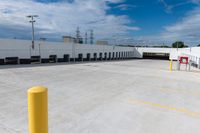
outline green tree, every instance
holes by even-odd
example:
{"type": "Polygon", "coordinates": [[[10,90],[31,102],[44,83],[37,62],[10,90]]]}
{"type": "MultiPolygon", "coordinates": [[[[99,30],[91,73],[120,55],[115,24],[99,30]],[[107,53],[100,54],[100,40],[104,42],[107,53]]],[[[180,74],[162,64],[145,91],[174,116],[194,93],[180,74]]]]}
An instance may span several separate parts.
{"type": "Polygon", "coordinates": [[[196,46],[199,47],[200,47],[200,43],[199,45],[196,46]]]}
{"type": "Polygon", "coordinates": [[[184,48],[185,46],[184,42],[181,41],[177,41],[172,44],[172,48],[177,48],[178,45],[178,48],[184,48]]]}

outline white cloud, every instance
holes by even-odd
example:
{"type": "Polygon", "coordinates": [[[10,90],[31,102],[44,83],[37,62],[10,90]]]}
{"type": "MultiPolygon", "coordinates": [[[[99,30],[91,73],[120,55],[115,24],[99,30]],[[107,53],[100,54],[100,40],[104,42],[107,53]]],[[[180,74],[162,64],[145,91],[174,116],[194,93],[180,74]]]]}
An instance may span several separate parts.
{"type": "Polygon", "coordinates": [[[119,5],[115,7],[114,8],[122,10],[128,10],[133,8],[137,8],[139,6],[134,5],[122,4],[119,5]]]}
{"type": "Polygon", "coordinates": [[[195,9],[194,10],[189,12],[183,19],[174,24],[170,26],[167,26],[165,27],[165,31],[162,35],[162,36],[164,39],[179,40],[183,40],[189,43],[192,42],[196,43],[200,41],[200,7],[199,7],[195,9]]]}
{"type": "Polygon", "coordinates": [[[200,0],[192,0],[181,2],[179,2],[175,4],[171,4],[171,5],[166,2],[166,0],[158,0],[159,3],[160,1],[161,5],[162,3],[165,9],[165,12],[168,13],[172,13],[172,11],[173,9],[178,7],[181,6],[191,3],[191,2],[196,4],[198,3],[196,2],[200,0]]]}
{"type": "Polygon", "coordinates": [[[96,36],[103,38],[111,36],[116,33],[121,34],[126,34],[130,30],[139,30],[139,27],[133,26],[134,27],[127,26],[132,21],[126,16],[107,15],[106,11],[110,8],[107,4],[108,2],[113,3],[118,3],[123,1],[121,0],[76,0],[72,2],[62,1],[64,2],[48,3],[41,3],[30,0],[1,0],[0,5],[0,26],[6,26],[10,28],[17,29],[17,27],[23,27],[26,29],[30,29],[30,25],[28,22],[29,18],[24,17],[30,14],[36,14],[40,16],[35,20],[37,21],[35,25],[39,34],[50,34],[60,36],[66,34],[74,35],[75,30],[78,25],[83,33],[84,32],[94,28],[96,36]]]}

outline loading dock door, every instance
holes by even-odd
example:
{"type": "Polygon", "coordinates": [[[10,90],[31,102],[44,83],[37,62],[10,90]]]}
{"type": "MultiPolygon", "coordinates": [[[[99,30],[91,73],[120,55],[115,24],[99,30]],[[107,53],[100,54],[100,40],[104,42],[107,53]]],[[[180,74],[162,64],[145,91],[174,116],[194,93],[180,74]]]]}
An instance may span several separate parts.
{"type": "Polygon", "coordinates": [[[90,58],[90,53],[88,53],[87,56],[87,61],[90,61],[91,57],[90,58]]]}
{"type": "Polygon", "coordinates": [[[50,55],[49,58],[49,62],[52,63],[56,63],[57,61],[57,55],[50,55]]]}
{"type": "Polygon", "coordinates": [[[99,53],[99,60],[102,60],[102,53],[99,53]]]}
{"type": "Polygon", "coordinates": [[[109,60],[111,60],[111,53],[109,51],[109,60]]]}
{"type": "Polygon", "coordinates": [[[69,62],[70,61],[70,57],[69,54],[65,54],[64,57],[64,62],[69,62]]]}
{"type": "Polygon", "coordinates": [[[83,61],[83,54],[78,54],[78,61],[83,61]]]}
{"type": "Polygon", "coordinates": [[[104,53],[104,60],[107,60],[107,53],[104,53]]]}
{"type": "Polygon", "coordinates": [[[98,60],[97,59],[97,53],[94,53],[94,61],[98,60]]]}

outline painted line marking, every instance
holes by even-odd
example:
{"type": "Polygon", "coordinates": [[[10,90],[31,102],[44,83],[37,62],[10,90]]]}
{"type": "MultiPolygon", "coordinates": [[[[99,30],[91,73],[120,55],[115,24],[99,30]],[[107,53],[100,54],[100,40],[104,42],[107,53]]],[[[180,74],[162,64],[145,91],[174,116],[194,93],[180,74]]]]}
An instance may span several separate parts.
{"type": "Polygon", "coordinates": [[[199,92],[195,92],[190,90],[181,89],[183,90],[179,89],[168,89],[160,88],[162,89],[158,89],[162,92],[176,94],[181,94],[195,97],[199,97],[200,95],[200,93],[199,92]]]}
{"type": "Polygon", "coordinates": [[[134,104],[146,105],[147,106],[156,108],[161,109],[163,109],[169,111],[173,111],[178,113],[182,113],[189,116],[196,117],[200,117],[200,112],[195,112],[185,108],[177,108],[172,106],[159,104],[160,103],[155,103],[147,101],[144,101],[136,99],[131,99],[130,98],[129,103],[134,104]]]}

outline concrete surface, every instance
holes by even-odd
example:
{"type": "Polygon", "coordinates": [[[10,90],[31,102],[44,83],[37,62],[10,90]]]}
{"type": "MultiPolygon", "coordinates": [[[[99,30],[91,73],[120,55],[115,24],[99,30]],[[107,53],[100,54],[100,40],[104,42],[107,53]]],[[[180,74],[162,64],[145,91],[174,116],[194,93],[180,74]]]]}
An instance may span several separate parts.
{"type": "Polygon", "coordinates": [[[49,132],[52,133],[189,133],[200,132],[200,72],[194,68],[191,72],[181,71],[169,72],[169,61],[149,60],[131,60],[129,61],[109,62],[78,64],[74,64],[68,65],[64,64],[60,65],[34,65],[33,67],[27,66],[18,66],[18,68],[3,66],[0,67],[0,133],[28,133],[27,103],[27,89],[36,85],[42,85],[49,88],[49,132]]]}

